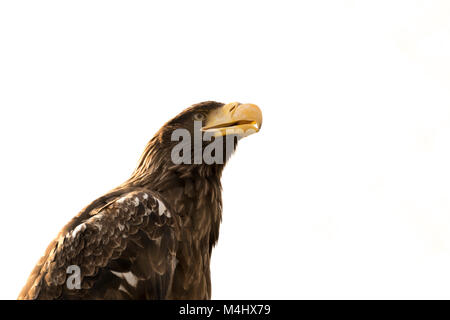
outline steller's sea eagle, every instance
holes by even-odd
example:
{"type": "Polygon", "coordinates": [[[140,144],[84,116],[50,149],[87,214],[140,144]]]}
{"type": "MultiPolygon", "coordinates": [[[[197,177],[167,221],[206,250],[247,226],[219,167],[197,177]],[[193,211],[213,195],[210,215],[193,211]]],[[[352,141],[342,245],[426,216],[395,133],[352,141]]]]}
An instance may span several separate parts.
{"type": "Polygon", "coordinates": [[[135,171],[127,181],[94,201],[86,207],[66,225],[48,247],[44,255],[36,265],[17,299],[211,299],[210,265],[211,251],[218,239],[222,208],[220,177],[229,155],[229,145],[234,150],[239,139],[259,130],[262,123],[262,113],[256,105],[235,103],[226,104],[210,101],[193,105],[165,124],[148,143],[135,171]],[[205,157],[207,150],[214,161],[205,157]],[[209,139],[203,138],[209,133],[209,139]]]}

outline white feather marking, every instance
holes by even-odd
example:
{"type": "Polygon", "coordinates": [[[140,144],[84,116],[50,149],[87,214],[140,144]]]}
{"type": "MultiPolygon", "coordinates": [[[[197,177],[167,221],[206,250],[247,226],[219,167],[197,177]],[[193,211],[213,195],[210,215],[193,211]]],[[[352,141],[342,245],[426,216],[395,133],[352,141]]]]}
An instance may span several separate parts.
{"type": "Polygon", "coordinates": [[[144,193],[143,196],[143,197],[146,201],[148,198],[148,194],[144,193]]]}
{"type": "Polygon", "coordinates": [[[139,200],[138,197],[135,197],[133,203],[136,208],[139,204],[139,200]]]}
{"type": "Polygon", "coordinates": [[[71,237],[74,238],[76,237],[78,233],[83,231],[87,228],[86,227],[85,223],[83,223],[79,225],[72,231],[72,233],[71,237]]]}
{"type": "Polygon", "coordinates": [[[114,275],[127,281],[132,287],[136,287],[138,280],[138,278],[131,272],[122,273],[113,271],[111,271],[114,275]]]}
{"type": "Polygon", "coordinates": [[[119,230],[122,231],[124,230],[125,226],[124,225],[119,223],[118,226],[119,230]]]}
{"type": "Polygon", "coordinates": [[[128,198],[124,196],[125,197],[122,197],[118,200],[117,201],[118,203],[122,203],[128,198]]]}
{"type": "Polygon", "coordinates": [[[120,285],[118,289],[118,290],[123,292],[131,296],[131,295],[126,289],[123,285],[120,285]]]}
{"type": "Polygon", "coordinates": [[[157,198],[158,206],[158,213],[160,216],[164,214],[166,210],[166,208],[162,202],[158,199],[157,198]]]}

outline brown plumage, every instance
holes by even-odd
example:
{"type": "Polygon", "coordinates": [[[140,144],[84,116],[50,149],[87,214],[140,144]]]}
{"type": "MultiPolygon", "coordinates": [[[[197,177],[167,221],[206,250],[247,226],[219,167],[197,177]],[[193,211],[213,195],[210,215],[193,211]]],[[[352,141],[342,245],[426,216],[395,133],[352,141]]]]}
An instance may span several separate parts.
{"type": "MultiPolygon", "coordinates": [[[[225,163],[175,164],[171,158],[171,151],[178,142],[171,139],[174,129],[186,129],[194,136],[195,131],[194,120],[202,119],[202,131],[211,131],[217,136],[234,136],[238,138],[248,135],[236,134],[235,128],[246,128],[250,125],[257,125],[256,132],[261,127],[262,118],[259,109],[255,105],[225,104],[209,101],[192,106],[164,125],[148,143],[136,169],[129,180],[91,203],[69,222],[49,245],[44,255],[36,265],[19,295],[19,299],[209,299],[211,295],[210,266],[211,251],[218,239],[222,208],[220,177],[225,163]],[[71,266],[79,266],[81,288],[69,288],[68,281],[70,274],[67,269],[71,266]],[[224,128],[231,129],[224,133],[224,128]]],[[[233,151],[238,139],[233,138],[233,151]]],[[[209,142],[203,142],[201,148],[205,148],[209,142]]]]}

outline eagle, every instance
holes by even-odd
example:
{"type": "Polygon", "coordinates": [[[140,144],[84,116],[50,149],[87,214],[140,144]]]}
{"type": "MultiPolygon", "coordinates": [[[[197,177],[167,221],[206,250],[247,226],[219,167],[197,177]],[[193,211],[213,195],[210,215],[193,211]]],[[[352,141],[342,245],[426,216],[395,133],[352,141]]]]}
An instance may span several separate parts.
{"type": "Polygon", "coordinates": [[[211,299],[210,263],[212,250],[218,240],[222,214],[221,177],[225,165],[240,139],[260,130],[262,123],[262,113],[258,106],[249,103],[243,104],[235,102],[226,104],[213,101],[207,101],[190,106],[165,124],[148,143],[134,171],[129,179],[117,187],[89,204],[64,227],[50,244],[32,271],[17,299],[23,300],[86,299],[211,299]]]}

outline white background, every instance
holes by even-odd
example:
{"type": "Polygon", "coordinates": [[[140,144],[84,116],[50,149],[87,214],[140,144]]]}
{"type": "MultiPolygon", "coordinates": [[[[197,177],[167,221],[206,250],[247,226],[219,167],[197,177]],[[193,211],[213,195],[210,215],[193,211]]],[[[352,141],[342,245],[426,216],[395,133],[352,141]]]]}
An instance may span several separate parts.
{"type": "Polygon", "coordinates": [[[0,5],[0,205],[1,230],[0,298],[15,299],[31,270],[59,229],[88,203],[125,180],[133,170],[146,143],[163,123],[191,104],[206,100],[251,102],[260,105],[265,118],[261,133],[244,138],[223,174],[224,213],[219,243],[213,253],[212,270],[213,298],[287,299],[321,298],[450,298],[450,4],[446,1],[158,1],[89,1],[2,1],[0,5]]]}

